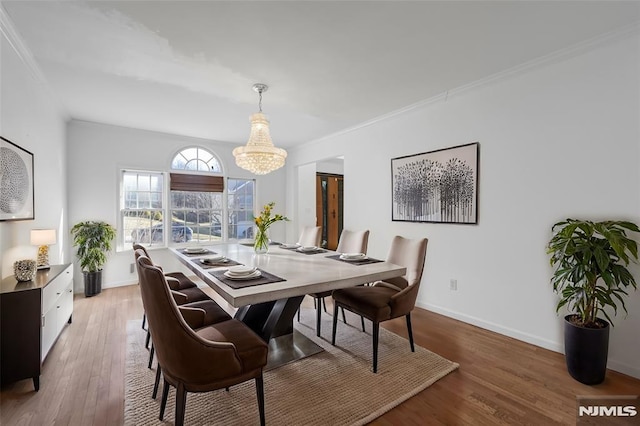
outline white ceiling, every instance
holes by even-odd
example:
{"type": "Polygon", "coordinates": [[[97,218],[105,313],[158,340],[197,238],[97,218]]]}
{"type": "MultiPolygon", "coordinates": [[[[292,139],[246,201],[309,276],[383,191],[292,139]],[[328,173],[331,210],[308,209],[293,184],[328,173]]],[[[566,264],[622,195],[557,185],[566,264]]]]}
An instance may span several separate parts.
{"type": "Polygon", "coordinates": [[[276,146],[289,147],[331,134],[590,39],[637,24],[640,19],[640,2],[586,1],[468,1],[308,1],[304,2],[236,1],[2,1],[2,5],[57,97],[73,118],[244,144],[249,131],[248,116],[257,110],[258,95],[250,89],[258,81],[271,86],[264,95],[263,109],[272,122],[271,133],[276,146]]]}

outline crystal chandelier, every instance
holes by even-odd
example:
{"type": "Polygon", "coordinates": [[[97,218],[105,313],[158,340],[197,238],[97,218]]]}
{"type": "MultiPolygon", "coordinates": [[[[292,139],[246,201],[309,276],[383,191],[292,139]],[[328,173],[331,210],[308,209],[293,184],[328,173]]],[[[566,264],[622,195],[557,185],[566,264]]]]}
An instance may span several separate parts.
{"type": "Polygon", "coordinates": [[[266,117],[262,112],[262,93],[268,90],[268,85],[258,83],[253,85],[253,90],[259,93],[259,112],[252,114],[250,118],[251,128],[249,139],[246,146],[238,147],[232,151],[238,166],[251,172],[258,175],[264,175],[280,168],[284,165],[287,154],[285,150],[274,146],[270,136],[269,126],[269,122],[266,117]]]}

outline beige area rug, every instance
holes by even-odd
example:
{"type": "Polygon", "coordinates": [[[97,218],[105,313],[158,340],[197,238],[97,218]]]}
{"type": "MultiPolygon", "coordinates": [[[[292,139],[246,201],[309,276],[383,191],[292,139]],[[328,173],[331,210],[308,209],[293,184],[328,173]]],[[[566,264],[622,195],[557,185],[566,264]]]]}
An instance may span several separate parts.
{"type": "MultiPolygon", "coordinates": [[[[378,374],[372,373],[371,324],[367,322],[367,333],[362,333],[360,329],[339,322],[335,348],[330,342],[331,317],[323,312],[322,339],[315,337],[315,310],[302,309],[301,323],[294,321],[296,328],[323,348],[326,351],[264,373],[266,423],[272,425],[363,425],[378,417],[458,368],[457,364],[418,346],[415,353],[411,352],[407,339],[380,328],[378,374]]],[[[156,369],[147,369],[148,352],[144,347],[145,332],[141,329],[139,320],[127,323],[127,343],[125,377],[125,425],[163,425],[158,419],[162,384],[156,400],[151,398],[156,369]]],[[[254,380],[232,387],[229,392],[222,390],[199,394],[189,393],[187,399],[185,425],[250,425],[259,424],[254,380]]],[[[165,413],[165,424],[174,424],[175,389],[171,388],[165,413]]],[[[349,321],[359,327],[359,320],[349,321]]]]}

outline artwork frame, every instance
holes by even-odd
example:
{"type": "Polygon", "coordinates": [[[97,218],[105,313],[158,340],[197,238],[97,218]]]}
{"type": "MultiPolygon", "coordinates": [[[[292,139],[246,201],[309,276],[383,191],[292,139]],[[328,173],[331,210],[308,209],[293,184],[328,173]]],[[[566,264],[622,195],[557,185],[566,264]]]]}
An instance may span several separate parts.
{"type": "Polygon", "coordinates": [[[0,135],[0,171],[3,173],[0,181],[1,190],[0,195],[0,221],[35,220],[35,212],[34,173],[34,154],[5,138],[0,135]]]}
{"type": "Polygon", "coordinates": [[[459,224],[478,224],[479,154],[479,142],[465,144],[391,159],[392,195],[392,221],[459,224]]]}

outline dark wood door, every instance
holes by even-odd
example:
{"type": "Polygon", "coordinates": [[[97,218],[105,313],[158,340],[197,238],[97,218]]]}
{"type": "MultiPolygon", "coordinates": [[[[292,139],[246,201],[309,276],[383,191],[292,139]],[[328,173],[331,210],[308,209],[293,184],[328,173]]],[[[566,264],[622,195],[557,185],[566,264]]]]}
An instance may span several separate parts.
{"type": "Polygon", "coordinates": [[[342,175],[333,175],[318,173],[316,181],[316,208],[317,226],[322,226],[322,235],[323,245],[330,250],[334,250],[337,248],[339,237],[343,227],[343,189],[344,179],[342,175]]]}

